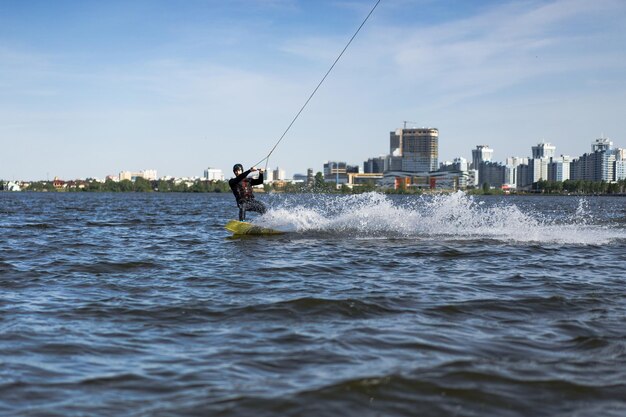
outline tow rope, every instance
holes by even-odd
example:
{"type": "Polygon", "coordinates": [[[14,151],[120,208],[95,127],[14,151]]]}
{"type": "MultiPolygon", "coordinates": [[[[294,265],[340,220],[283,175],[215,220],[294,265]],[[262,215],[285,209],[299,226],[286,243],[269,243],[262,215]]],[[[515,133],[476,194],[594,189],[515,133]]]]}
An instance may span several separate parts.
{"type": "Polygon", "coordinates": [[[382,0],[377,0],[373,7],[347,43],[316,87],[302,106],[278,140],[271,149],[269,153],[265,157],[252,166],[256,166],[264,161],[266,162],[265,169],[266,170],[269,163],[269,159],[271,155],[284,138],[292,126],[306,107],[337,63],[370,17],[381,1],[382,0]]]}

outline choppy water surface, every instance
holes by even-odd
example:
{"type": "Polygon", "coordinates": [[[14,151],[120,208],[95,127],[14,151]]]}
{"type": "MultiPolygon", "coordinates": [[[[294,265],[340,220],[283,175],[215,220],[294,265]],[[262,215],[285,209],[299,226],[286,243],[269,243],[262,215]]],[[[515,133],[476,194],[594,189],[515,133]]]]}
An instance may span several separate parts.
{"type": "Polygon", "coordinates": [[[0,414],[15,416],[66,415],[403,416],[625,416],[626,406],[626,198],[530,197],[469,198],[462,193],[431,197],[367,195],[356,196],[272,195],[259,197],[273,208],[255,222],[291,232],[280,236],[231,239],[222,226],[237,214],[230,194],[56,194],[0,193],[0,414]]]}

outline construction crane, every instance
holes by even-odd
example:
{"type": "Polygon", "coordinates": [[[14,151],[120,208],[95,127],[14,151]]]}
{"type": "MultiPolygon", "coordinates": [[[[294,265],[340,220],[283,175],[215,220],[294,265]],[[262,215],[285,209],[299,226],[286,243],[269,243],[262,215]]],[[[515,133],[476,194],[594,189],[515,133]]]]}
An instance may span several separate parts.
{"type": "Polygon", "coordinates": [[[403,121],[404,127],[402,128],[406,129],[407,125],[407,123],[410,123],[414,125],[417,125],[417,122],[407,121],[403,121]]]}

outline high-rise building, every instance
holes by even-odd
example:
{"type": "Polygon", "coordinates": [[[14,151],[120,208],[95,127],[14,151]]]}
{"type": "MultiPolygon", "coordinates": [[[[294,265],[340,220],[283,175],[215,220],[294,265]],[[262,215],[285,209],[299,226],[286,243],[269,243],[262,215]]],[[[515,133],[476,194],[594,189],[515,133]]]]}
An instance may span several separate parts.
{"type": "Polygon", "coordinates": [[[570,171],[571,157],[562,155],[560,158],[552,158],[548,166],[548,181],[565,181],[570,179],[570,171]]]}
{"type": "Polygon", "coordinates": [[[505,173],[504,184],[508,185],[511,188],[517,188],[522,186],[519,182],[519,174],[518,176],[519,167],[523,165],[528,169],[528,158],[523,157],[507,157],[505,164],[505,173]]]}
{"type": "Polygon", "coordinates": [[[478,170],[481,162],[491,162],[493,154],[493,150],[487,145],[477,145],[476,149],[472,150],[472,163],[471,168],[478,170]]]}
{"type": "Polygon", "coordinates": [[[615,180],[618,181],[626,179],[626,159],[621,159],[623,160],[619,160],[615,161],[615,180]]]}
{"type": "Polygon", "coordinates": [[[526,164],[527,166],[529,158],[523,157],[509,157],[507,158],[506,159],[506,165],[510,166],[514,166],[514,167],[522,164],[526,164]]]}
{"type": "Polygon", "coordinates": [[[532,147],[532,157],[528,162],[529,171],[528,172],[529,177],[527,180],[532,184],[542,180],[545,181],[549,179],[549,166],[555,155],[556,147],[547,142],[542,142],[532,147]]]}
{"type": "Polygon", "coordinates": [[[535,159],[547,158],[551,158],[555,157],[556,147],[549,143],[543,142],[537,145],[532,147],[532,158],[535,159]]]}
{"type": "Polygon", "coordinates": [[[275,167],[277,168],[273,170],[273,180],[276,181],[282,181],[286,180],[286,171],[278,167],[275,167]]]}
{"type": "Polygon", "coordinates": [[[504,176],[504,185],[506,185],[510,188],[514,189],[517,188],[517,166],[507,165],[505,165],[504,176]]]}
{"type": "Polygon", "coordinates": [[[611,182],[615,181],[616,175],[615,171],[618,154],[613,148],[613,144],[608,138],[598,138],[592,144],[592,153],[586,153],[580,157],[575,159],[571,162],[570,173],[571,179],[578,180],[601,181],[611,182]]]}
{"type": "Polygon", "coordinates": [[[592,142],[592,152],[605,152],[609,151],[613,149],[613,143],[610,139],[606,138],[599,138],[592,142]]]}
{"type": "Polygon", "coordinates": [[[401,137],[401,133],[399,130],[395,132],[390,132],[390,147],[389,154],[392,155],[396,154],[396,156],[402,155],[401,154],[402,144],[401,140],[402,136],[401,137]]]}
{"type": "Polygon", "coordinates": [[[363,167],[363,173],[383,173],[384,169],[385,157],[379,157],[377,158],[370,158],[364,162],[363,167]]]}
{"type": "Polygon", "coordinates": [[[488,161],[484,161],[479,164],[478,171],[479,183],[479,187],[486,183],[491,187],[501,187],[505,182],[505,175],[506,171],[505,166],[499,163],[495,162],[488,161]]]}
{"type": "Polygon", "coordinates": [[[477,145],[476,149],[472,150],[472,163],[471,168],[477,171],[477,180],[480,187],[484,182],[488,182],[490,185],[492,181],[487,181],[485,175],[491,170],[490,166],[484,165],[491,162],[493,154],[493,150],[487,145],[477,145]]]}
{"type": "Polygon", "coordinates": [[[550,163],[551,159],[549,158],[544,157],[540,158],[534,158],[529,160],[529,169],[530,179],[531,183],[533,183],[544,180],[544,181],[548,180],[548,167],[550,163]]]}
{"type": "Polygon", "coordinates": [[[402,171],[402,158],[401,156],[393,155],[389,155],[385,158],[384,163],[384,172],[395,171],[402,171]]]}
{"type": "Polygon", "coordinates": [[[533,183],[532,178],[530,166],[530,161],[527,163],[522,163],[517,166],[517,188],[529,187],[533,183]]]}
{"type": "Polygon", "coordinates": [[[458,157],[451,161],[446,161],[441,163],[438,171],[443,172],[468,172],[469,168],[468,160],[462,157],[458,157]]]}
{"type": "Polygon", "coordinates": [[[307,171],[307,185],[312,186],[314,183],[314,177],[313,170],[312,168],[308,168],[307,171]]]}
{"type": "Polygon", "coordinates": [[[457,170],[463,172],[465,172],[469,170],[469,165],[467,159],[466,159],[462,157],[458,157],[453,160],[453,167],[457,170]]]}
{"type": "Polygon", "coordinates": [[[571,169],[570,171],[571,179],[577,180],[600,181],[605,181],[609,182],[615,180],[615,156],[612,152],[595,152],[588,154],[587,153],[578,158],[574,159],[571,164],[571,169]]]}
{"type": "Polygon", "coordinates": [[[400,157],[400,161],[399,171],[412,173],[436,171],[438,164],[438,139],[439,133],[437,128],[402,128],[390,133],[390,154],[384,171],[397,170],[398,166],[396,161],[391,158],[400,157]]]}

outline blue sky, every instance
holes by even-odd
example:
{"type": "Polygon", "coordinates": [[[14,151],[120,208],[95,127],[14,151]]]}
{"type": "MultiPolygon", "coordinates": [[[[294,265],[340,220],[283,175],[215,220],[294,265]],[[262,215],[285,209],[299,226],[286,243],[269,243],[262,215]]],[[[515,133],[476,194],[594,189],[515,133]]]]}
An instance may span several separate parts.
{"type": "MultiPolygon", "coordinates": [[[[254,164],[267,154],[368,12],[375,1],[229,0],[40,1],[0,0],[0,178],[34,180],[56,177],[67,178],[103,177],[124,170],[156,169],[159,175],[200,176],[206,167],[222,168],[228,177],[233,163],[254,164]]],[[[311,168],[318,172],[325,160],[343,160],[354,165],[388,152],[389,134],[406,120],[440,129],[440,162],[460,155],[470,159],[473,147],[485,143],[495,149],[494,160],[502,161],[508,156],[529,156],[531,146],[543,140],[556,145],[558,154],[577,156],[590,150],[590,142],[603,135],[626,148],[626,3],[622,0],[480,1],[384,0],[270,159],[270,167],[286,168],[288,175],[311,168]]]]}

